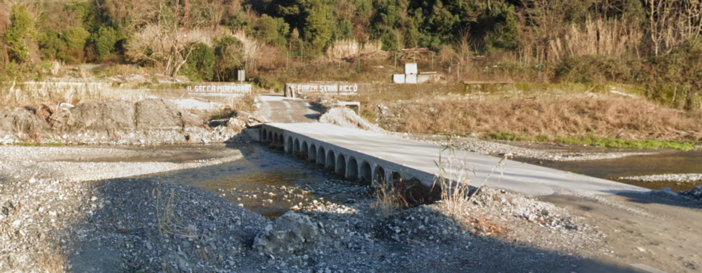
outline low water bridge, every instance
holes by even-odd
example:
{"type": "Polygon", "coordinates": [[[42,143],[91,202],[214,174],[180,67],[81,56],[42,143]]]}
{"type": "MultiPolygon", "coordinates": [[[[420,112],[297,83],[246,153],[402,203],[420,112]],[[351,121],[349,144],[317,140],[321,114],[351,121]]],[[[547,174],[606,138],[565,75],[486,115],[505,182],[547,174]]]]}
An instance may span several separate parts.
{"type": "Polygon", "coordinates": [[[649,190],[643,188],[606,180],[509,160],[503,160],[500,168],[501,158],[456,150],[452,157],[442,146],[410,140],[391,135],[321,123],[267,123],[260,128],[260,138],[262,142],[284,147],[285,152],[300,156],[325,167],[350,180],[362,181],[366,183],[385,181],[417,179],[427,186],[431,186],[442,172],[437,165],[441,156],[444,166],[443,176],[452,179],[467,175],[474,187],[484,182],[488,186],[506,189],[532,196],[550,195],[555,193],[572,192],[584,194],[601,194],[628,191],[644,192],[649,190]],[[452,165],[446,165],[450,157],[452,165]]]}

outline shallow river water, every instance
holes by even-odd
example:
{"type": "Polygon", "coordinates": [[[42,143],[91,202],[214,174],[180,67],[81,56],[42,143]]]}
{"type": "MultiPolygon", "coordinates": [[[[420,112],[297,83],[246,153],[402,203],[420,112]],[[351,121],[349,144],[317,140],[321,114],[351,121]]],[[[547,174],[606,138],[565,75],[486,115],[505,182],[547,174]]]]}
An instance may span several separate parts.
{"type": "Polygon", "coordinates": [[[276,217],[287,211],[293,206],[308,200],[324,198],[324,194],[319,191],[320,183],[331,184],[340,177],[325,171],[315,164],[294,158],[279,151],[269,149],[260,145],[253,144],[236,146],[222,147],[220,149],[238,149],[244,154],[244,159],[207,167],[170,172],[146,176],[166,182],[190,185],[205,188],[225,199],[267,217],[276,217]]]}
{"type": "MultiPolygon", "coordinates": [[[[624,157],[615,159],[576,162],[548,162],[544,161],[542,165],[548,167],[601,178],[609,179],[652,189],[660,189],[668,187],[675,191],[686,190],[702,184],[702,182],[690,183],[692,182],[677,182],[673,181],[655,182],[638,182],[616,179],[620,177],[663,174],[671,174],[702,173],[702,151],[666,151],[661,153],[649,155],[624,157]]],[[[535,164],[540,164],[538,160],[530,159],[516,159],[520,161],[535,164]]]]}

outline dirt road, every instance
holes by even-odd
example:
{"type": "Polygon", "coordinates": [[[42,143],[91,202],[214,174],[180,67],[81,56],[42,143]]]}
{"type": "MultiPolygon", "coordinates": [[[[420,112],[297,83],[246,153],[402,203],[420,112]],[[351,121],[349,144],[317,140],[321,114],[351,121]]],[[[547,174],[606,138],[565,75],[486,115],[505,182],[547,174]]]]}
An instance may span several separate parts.
{"type": "Polygon", "coordinates": [[[580,216],[586,219],[594,226],[607,235],[604,241],[605,248],[602,252],[601,260],[617,264],[628,265],[640,269],[644,272],[700,272],[702,268],[702,257],[698,250],[702,248],[702,205],[663,193],[654,194],[630,194],[608,195],[600,199],[583,198],[572,196],[552,196],[541,199],[553,203],[570,211],[572,215],[580,216]]]}

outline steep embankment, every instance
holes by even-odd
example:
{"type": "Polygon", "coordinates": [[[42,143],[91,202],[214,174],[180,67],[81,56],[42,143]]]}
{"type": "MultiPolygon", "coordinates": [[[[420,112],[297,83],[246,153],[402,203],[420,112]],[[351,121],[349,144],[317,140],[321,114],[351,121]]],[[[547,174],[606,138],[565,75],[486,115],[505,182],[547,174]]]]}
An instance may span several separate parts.
{"type": "Polygon", "coordinates": [[[0,143],[6,144],[34,142],[48,144],[60,143],[65,144],[151,144],[220,142],[241,140],[239,133],[249,122],[256,122],[247,114],[240,115],[232,114],[233,118],[210,124],[207,111],[191,111],[178,107],[170,101],[159,99],[148,99],[134,103],[121,101],[87,102],[74,106],[64,104],[55,108],[44,105],[37,107],[15,108],[0,108],[0,143]]]}

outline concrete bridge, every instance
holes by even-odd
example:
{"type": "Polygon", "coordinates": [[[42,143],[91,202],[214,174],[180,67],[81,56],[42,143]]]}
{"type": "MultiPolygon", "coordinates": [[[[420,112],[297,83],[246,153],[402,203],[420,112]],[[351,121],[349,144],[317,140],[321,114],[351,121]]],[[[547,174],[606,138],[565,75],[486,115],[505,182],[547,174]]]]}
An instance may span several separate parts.
{"type": "Polygon", "coordinates": [[[260,141],[282,148],[285,152],[296,155],[323,166],[350,180],[369,184],[374,182],[417,179],[427,186],[431,186],[439,175],[452,179],[467,177],[473,186],[484,183],[490,187],[502,188],[533,196],[549,195],[554,193],[573,192],[584,194],[599,194],[626,191],[644,192],[649,190],[643,188],[596,178],[484,155],[461,151],[457,151],[452,156],[440,146],[362,130],[321,123],[267,123],[260,130],[260,141]],[[451,162],[451,166],[442,163],[443,171],[437,164],[441,156],[443,163],[451,162]]]}

